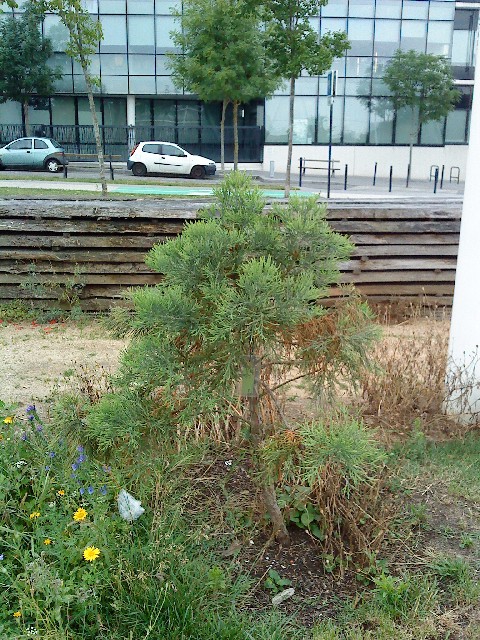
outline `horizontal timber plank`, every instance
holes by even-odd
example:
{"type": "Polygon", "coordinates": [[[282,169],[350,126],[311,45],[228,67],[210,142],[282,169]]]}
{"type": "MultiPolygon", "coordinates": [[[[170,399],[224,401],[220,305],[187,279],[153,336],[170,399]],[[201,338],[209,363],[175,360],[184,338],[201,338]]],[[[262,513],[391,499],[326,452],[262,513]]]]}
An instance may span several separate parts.
{"type": "MultiPolygon", "coordinates": [[[[122,273],[116,274],[88,274],[82,273],[78,275],[77,281],[82,285],[111,285],[134,286],[153,285],[161,281],[161,276],[154,274],[141,274],[135,275],[122,273]]],[[[45,274],[36,276],[34,281],[40,285],[50,283],[55,284],[63,284],[68,276],[64,274],[45,274]]],[[[26,274],[20,274],[16,275],[0,273],[0,284],[21,284],[26,282],[26,274]]]]}
{"type": "Polygon", "coordinates": [[[388,259],[384,258],[368,260],[352,260],[340,264],[340,270],[350,270],[359,269],[362,271],[379,271],[402,270],[406,271],[411,270],[430,270],[434,271],[438,269],[444,269],[451,270],[456,268],[456,258],[423,258],[413,259],[409,258],[399,259],[388,259]]]}
{"type": "Polygon", "coordinates": [[[446,221],[373,221],[369,220],[355,221],[349,221],[339,220],[331,224],[332,228],[340,232],[349,234],[362,232],[375,233],[404,233],[408,232],[421,234],[426,233],[459,233],[460,227],[460,221],[454,221],[450,220],[446,221]]]}
{"type": "MultiPolygon", "coordinates": [[[[117,274],[126,273],[139,274],[143,273],[150,274],[153,272],[142,262],[132,263],[92,263],[84,262],[80,270],[82,274],[87,273],[93,273],[117,274]]],[[[79,271],[78,264],[71,262],[56,262],[54,263],[37,261],[34,266],[35,273],[42,273],[63,274],[70,275],[79,271]]],[[[0,260],[0,273],[22,274],[26,275],[32,271],[32,265],[31,261],[25,262],[6,261],[0,260]]]]}
{"type": "Polygon", "coordinates": [[[68,261],[79,264],[85,262],[114,262],[118,263],[139,262],[144,262],[145,252],[138,250],[106,251],[99,250],[61,251],[51,251],[40,249],[36,250],[32,249],[14,249],[4,253],[9,260],[33,261],[41,260],[54,262],[61,261],[63,262],[68,261]]]}
{"type": "Polygon", "coordinates": [[[353,252],[352,256],[358,257],[397,256],[411,257],[414,256],[457,256],[458,252],[458,244],[438,245],[419,244],[399,245],[392,244],[390,245],[368,245],[356,246],[353,252]]]}
{"type": "Polygon", "coordinates": [[[146,250],[150,249],[153,245],[164,242],[170,238],[177,237],[174,235],[166,235],[134,236],[123,235],[119,236],[109,235],[68,235],[64,234],[62,235],[0,235],[0,247],[19,247],[68,248],[81,247],[92,248],[96,247],[101,248],[137,248],[146,250]]]}
{"type": "Polygon", "coordinates": [[[442,245],[454,244],[458,245],[459,237],[459,233],[412,233],[406,234],[402,233],[394,234],[384,234],[380,232],[376,234],[364,233],[354,233],[350,234],[350,239],[355,245],[360,246],[373,244],[378,245],[388,245],[393,244],[398,245],[402,244],[409,245],[416,245],[421,242],[426,245],[442,245]]]}
{"type": "Polygon", "coordinates": [[[76,220],[22,220],[0,219],[0,234],[4,232],[11,232],[34,233],[44,234],[48,232],[57,233],[71,233],[140,234],[144,235],[153,234],[180,234],[184,225],[180,222],[156,221],[117,220],[109,221],[91,221],[82,219],[76,220]]]}
{"type": "Polygon", "coordinates": [[[410,282],[414,279],[415,282],[455,282],[455,270],[444,270],[437,273],[432,271],[415,271],[414,276],[411,272],[399,270],[397,271],[367,271],[356,274],[350,273],[341,273],[340,281],[344,283],[380,283],[403,282],[410,282]]]}
{"type": "MultiPolygon", "coordinates": [[[[384,295],[388,292],[391,296],[402,295],[453,295],[454,284],[424,284],[404,283],[400,284],[396,283],[388,283],[387,287],[381,283],[377,284],[359,284],[356,288],[359,293],[366,296],[375,295],[384,295]]],[[[344,294],[339,287],[334,287],[329,290],[329,294],[333,296],[340,296],[344,294]]]]}
{"type": "MultiPolygon", "coordinates": [[[[86,299],[94,297],[102,297],[107,299],[120,298],[124,297],[129,286],[113,285],[108,285],[104,286],[98,285],[88,285],[81,290],[80,299],[86,299]]],[[[14,299],[19,298],[24,299],[28,299],[32,297],[39,299],[56,299],[57,295],[52,291],[37,291],[33,297],[31,292],[21,287],[4,285],[0,284],[0,299],[14,299]]]]}

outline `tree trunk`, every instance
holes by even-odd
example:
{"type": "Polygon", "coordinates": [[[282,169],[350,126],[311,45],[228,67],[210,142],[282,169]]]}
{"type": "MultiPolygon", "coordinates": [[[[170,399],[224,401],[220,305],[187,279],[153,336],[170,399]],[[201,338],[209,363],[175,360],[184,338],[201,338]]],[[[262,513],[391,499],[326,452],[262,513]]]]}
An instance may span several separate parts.
{"type": "Polygon", "coordinates": [[[225,123],[226,111],[229,101],[226,99],[224,99],[222,105],[221,128],[221,169],[224,170],[225,166],[225,123]]]}
{"type": "Polygon", "coordinates": [[[102,189],[102,196],[107,196],[107,188],[104,157],[99,125],[94,102],[92,82],[91,81],[87,65],[82,64],[82,68],[87,86],[88,99],[92,117],[93,126],[99,166],[100,177],[102,189]]]}
{"type": "Polygon", "coordinates": [[[239,145],[238,140],[238,107],[239,105],[238,101],[233,101],[233,116],[234,138],[234,171],[238,170],[238,149],[239,145]]]}
{"type": "Polygon", "coordinates": [[[292,152],[293,150],[293,137],[294,115],[295,82],[295,78],[293,76],[290,80],[290,89],[289,112],[288,146],[287,164],[285,186],[285,198],[288,198],[290,193],[291,177],[292,152]]]}
{"type": "MultiPolygon", "coordinates": [[[[283,516],[277,502],[274,485],[272,481],[268,479],[264,468],[260,465],[259,471],[261,486],[262,497],[267,511],[271,519],[275,538],[280,544],[288,544],[290,539],[283,516]]],[[[260,414],[260,402],[259,398],[260,386],[260,366],[257,358],[254,355],[252,359],[253,373],[253,388],[249,400],[249,420],[251,427],[251,434],[252,442],[255,448],[254,455],[258,455],[258,449],[264,439],[265,435],[260,414]]]]}
{"type": "Polygon", "coordinates": [[[29,114],[29,110],[28,97],[22,104],[23,113],[24,117],[24,124],[25,136],[29,136],[30,135],[29,114]]]}

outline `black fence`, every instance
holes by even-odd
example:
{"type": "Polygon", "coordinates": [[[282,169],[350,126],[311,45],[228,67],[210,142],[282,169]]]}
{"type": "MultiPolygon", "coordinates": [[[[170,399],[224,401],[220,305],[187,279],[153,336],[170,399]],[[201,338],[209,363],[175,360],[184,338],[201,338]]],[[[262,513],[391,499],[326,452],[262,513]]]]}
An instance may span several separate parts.
{"type": "MultiPolygon", "coordinates": [[[[154,140],[177,143],[191,153],[204,156],[218,162],[220,161],[220,127],[206,126],[186,126],[165,125],[161,126],[116,127],[110,126],[100,126],[104,153],[107,155],[120,156],[123,160],[127,159],[129,151],[136,142],[154,140]]],[[[69,125],[32,125],[30,134],[54,138],[64,147],[67,154],[79,160],[89,160],[85,156],[96,154],[96,150],[93,126],[69,125]]],[[[251,126],[238,127],[239,141],[239,162],[263,162],[264,131],[263,127],[251,126]]],[[[20,125],[0,125],[0,145],[4,145],[13,140],[25,135],[24,127],[20,125]]],[[[233,127],[225,127],[225,162],[233,162],[234,136],[233,127]]]]}

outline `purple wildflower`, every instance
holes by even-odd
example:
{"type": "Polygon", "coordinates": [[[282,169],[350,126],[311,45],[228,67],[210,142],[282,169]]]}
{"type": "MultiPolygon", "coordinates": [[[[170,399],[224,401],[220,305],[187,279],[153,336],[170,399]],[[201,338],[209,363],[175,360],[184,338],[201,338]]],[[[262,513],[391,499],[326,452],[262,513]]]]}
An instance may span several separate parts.
{"type": "Polygon", "coordinates": [[[100,489],[100,493],[103,495],[106,495],[107,493],[107,488],[104,484],[100,489]]]}
{"type": "Polygon", "coordinates": [[[35,418],[34,416],[30,414],[30,416],[29,414],[27,418],[29,421],[33,421],[35,418]]]}
{"type": "Polygon", "coordinates": [[[85,490],[82,486],[79,490],[80,495],[84,495],[85,491],[85,490]]]}
{"type": "Polygon", "coordinates": [[[54,454],[56,453],[52,451],[51,452],[50,451],[48,455],[50,458],[54,458],[56,454],[54,454]]]}
{"type": "Polygon", "coordinates": [[[46,471],[50,471],[51,468],[50,465],[46,465],[45,468],[46,471]]]}
{"type": "Polygon", "coordinates": [[[32,405],[28,405],[26,409],[26,410],[27,415],[29,413],[36,412],[36,408],[34,404],[32,405]]]}
{"type": "Polygon", "coordinates": [[[42,432],[43,430],[43,426],[41,424],[37,424],[36,428],[37,432],[42,432]]]}
{"type": "Polygon", "coordinates": [[[87,490],[90,495],[92,495],[94,493],[94,489],[91,485],[89,486],[88,486],[87,490]]]}
{"type": "Polygon", "coordinates": [[[86,461],[86,456],[83,454],[82,454],[77,458],[76,462],[79,464],[81,464],[86,461]]]}
{"type": "Polygon", "coordinates": [[[73,471],[79,470],[78,469],[78,465],[76,462],[72,464],[71,467],[73,471]]]}
{"type": "Polygon", "coordinates": [[[77,451],[80,453],[84,453],[84,447],[82,445],[78,445],[80,446],[77,446],[77,451]]]}
{"type": "Polygon", "coordinates": [[[111,466],[109,466],[103,465],[103,470],[107,473],[109,473],[111,470],[111,466]]]}
{"type": "Polygon", "coordinates": [[[21,437],[22,442],[23,441],[26,441],[27,439],[27,433],[24,432],[21,437]]]}
{"type": "Polygon", "coordinates": [[[0,561],[3,561],[4,559],[4,554],[0,554],[0,561]]]}
{"type": "Polygon", "coordinates": [[[73,473],[69,476],[73,479],[75,479],[77,477],[75,473],[73,473]]]}

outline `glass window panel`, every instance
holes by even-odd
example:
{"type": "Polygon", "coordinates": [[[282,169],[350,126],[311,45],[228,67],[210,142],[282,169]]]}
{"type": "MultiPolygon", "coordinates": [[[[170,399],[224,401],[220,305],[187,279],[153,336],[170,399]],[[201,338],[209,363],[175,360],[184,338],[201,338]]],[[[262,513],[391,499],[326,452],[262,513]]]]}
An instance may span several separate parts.
{"type": "Polygon", "coordinates": [[[376,17],[381,18],[400,18],[402,10],[402,0],[377,0],[376,5],[376,17]]]}
{"type": "Polygon", "coordinates": [[[321,29],[321,36],[328,32],[342,31],[346,32],[347,28],[347,23],[346,18],[322,18],[320,23],[321,29]]]}
{"type": "Polygon", "coordinates": [[[454,30],[452,43],[451,62],[453,66],[462,66],[466,67],[471,66],[473,58],[473,45],[474,39],[469,31],[461,30],[454,30]]]}
{"type": "Polygon", "coordinates": [[[381,99],[373,99],[371,103],[370,116],[370,133],[369,140],[370,144],[392,144],[393,137],[394,112],[389,100],[381,99]]]}
{"type": "MultiPolygon", "coordinates": [[[[87,89],[84,76],[81,74],[73,76],[74,92],[77,93],[87,93],[87,89]]],[[[94,93],[101,93],[101,89],[97,84],[92,87],[94,93]]]]}
{"type": "MultiPolygon", "coordinates": [[[[328,95],[328,79],[324,77],[321,77],[319,83],[319,95],[328,95]]],[[[345,95],[345,78],[337,78],[337,95],[345,95]]]]}
{"type": "Polygon", "coordinates": [[[98,14],[98,0],[84,0],[84,5],[88,13],[93,14],[98,14]]]}
{"type": "MultiPolygon", "coordinates": [[[[78,98],[78,125],[92,125],[92,119],[88,99],[83,97],[78,98]]],[[[99,99],[95,99],[95,108],[98,118],[99,124],[102,124],[102,117],[99,99]]]]}
{"type": "Polygon", "coordinates": [[[288,140],[288,125],[289,101],[287,97],[274,97],[266,101],[265,110],[265,139],[266,143],[286,143],[288,140]]]}
{"type": "Polygon", "coordinates": [[[113,99],[103,99],[104,124],[106,126],[126,126],[126,99],[120,98],[113,99]]]}
{"type": "Polygon", "coordinates": [[[296,97],[295,102],[294,122],[293,131],[293,140],[295,144],[311,144],[314,142],[315,132],[315,122],[316,98],[310,97],[296,97]]]}
{"type": "Polygon", "coordinates": [[[156,19],[156,41],[157,53],[162,53],[175,50],[169,31],[178,30],[179,26],[173,17],[163,17],[159,19],[156,19]]]}
{"type": "Polygon", "coordinates": [[[0,104],[0,122],[3,124],[20,124],[22,121],[21,105],[18,102],[8,101],[0,104]]]}
{"type": "Polygon", "coordinates": [[[52,121],[55,125],[75,125],[75,105],[73,97],[51,97],[52,121]]]}
{"type": "Polygon", "coordinates": [[[153,105],[154,109],[154,125],[176,125],[176,105],[175,101],[171,100],[155,100],[153,105]]]}
{"type": "Polygon", "coordinates": [[[126,10],[126,0],[99,0],[99,9],[100,13],[113,14],[125,14],[126,10]]]}
{"type": "Polygon", "coordinates": [[[358,98],[350,97],[345,97],[344,129],[344,144],[361,144],[367,142],[369,122],[369,108],[365,101],[358,98]]]}
{"type": "Polygon", "coordinates": [[[73,93],[73,77],[70,73],[70,75],[64,75],[59,79],[55,81],[55,91],[61,93],[73,93]]]}
{"type": "Polygon", "coordinates": [[[385,71],[386,67],[390,60],[390,58],[379,58],[378,56],[374,56],[373,60],[372,77],[383,78],[385,71]]]}
{"type": "Polygon", "coordinates": [[[372,59],[369,57],[356,57],[348,56],[346,63],[346,75],[349,77],[370,77],[372,72],[372,59]]]}
{"type": "Polygon", "coordinates": [[[467,120],[467,116],[468,112],[465,110],[459,109],[449,113],[447,117],[445,140],[446,143],[466,143],[465,135],[467,120]]]}
{"type": "Polygon", "coordinates": [[[44,21],[44,35],[51,39],[53,50],[56,52],[64,52],[69,38],[69,34],[67,29],[60,21],[60,17],[53,15],[46,15],[44,21]]]}
{"type": "Polygon", "coordinates": [[[163,15],[170,15],[172,8],[179,10],[181,10],[182,4],[182,0],[155,0],[155,13],[163,15]]]}
{"type": "Polygon", "coordinates": [[[414,144],[417,144],[417,136],[416,132],[418,127],[418,109],[416,109],[412,115],[412,109],[408,108],[402,108],[397,113],[395,140],[396,144],[410,144],[412,133],[414,136],[414,144]]]}
{"type": "Polygon", "coordinates": [[[395,52],[399,47],[400,37],[400,21],[394,20],[375,20],[375,37],[374,54],[380,56],[393,56],[395,52]]]}
{"type": "Polygon", "coordinates": [[[313,17],[308,19],[308,22],[310,27],[314,32],[318,34],[320,31],[320,21],[319,17],[313,17]]]}
{"type": "Polygon", "coordinates": [[[129,14],[146,14],[153,15],[154,11],[154,0],[128,0],[127,9],[129,14]]]}
{"type": "Polygon", "coordinates": [[[102,74],[101,82],[102,92],[108,94],[128,94],[128,76],[118,76],[104,75],[102,74]]]}
{"type": "Polygon", "coordinates": [[[138,53],[151,54],[155,54],[155,45],[154,22],[152,18],[148,16],[128,16],[128,48],[129,52],[138,53]]]}
{"type": "Polygon", "coordinates": [[[168,75],[170,72],[169,61],[168,56],[164,55],[157,55],[156,58],[156,71],[157,75],[168,75]]]}
{"type": "Polygon", "coordinates": [[[317,95],[318,89],[318,77],[301,77],[296,80],[295,85],[295,95],[317,95]]]}
{"type": "Polygon", "coordinates": [[[345,95],[364,96],[369,96],[371,89],[371,78],[347,78],[345,82],[345,95]]]}
{"type": "Polygon", "coordinates": [[[22,139],[14,142],[9,145],[8,144],[8,148],[12,150],[31,149],[32,147],[32,140],[30,139],[22,139]]]}
{"type": "MultiPolygon", "coordinates": [[[[317,142],[321,144],[329,142],[330,112],[329,98],[320,97],[318,107],[318,123],[317,142]]],[[[332,132],[332,142],[337,143],[341,142],[343,123],[343,116],[344,102],[343,98],[336,98],[333,107],[332,132]]]]}
{"type": "Polygon", "coordinates": [[[444,130],[445,119],[444,118],[438,121],[431,121],[422,125],[421,136],[421,144],[442,145],[444,144],[443,134],[444,130]]]}
{"type": "Polygon", "coordinates": [[[111,75],[117,74],[122,75],[128,75],[127,56],[124,54],[101,54],[101,70],[102,74],[111,75]]]}
{"type": "Polygon", "coordinates": [[[389,89],[382,79],[373,79],[372,82],[372,95],[379,96],[387,96],[391,95],[391,93],[389,89]]]}
{"type": "Polygon", "coordinates": [[[151,101],[147,99],[138,99],[137,97],[135,104],[135,122],[136,126],[148,126],[152,124],[151,119],[151,101]]]}
{"type": "Polygon", "coordinates": [[[174,86],[173,82],[170,76],[157,76],[156,81],[156,93],[161,94],[177,95],[182,93],[182,91],[174,86]]]}
{"type": "Polygon", "coordinates": [[[126,20],[124,15],[120,16],[101,16],[100,21],[101,21],[104,37],[100,45],[101,52],[122,53],[126,51],[127,38],[126,29],[126,20]]]}
{"type": "Polygon", "coordinates": [[[137,94],[154,95],[156,92],[156,84],[155,75],[149,76],[130,76],[129,80],[130,94],[137,94]]]}
{"type": "Polygon", "coordinates": [[[221,105],[214,103],[201,103],[201,122],[203,126],[212,126],[216,127],[219,126],[221,118],[221,105]]]}
{"type": "Polygon", "coordinates": [[[177,109],[177,117],[179,126],[186,125],[199,125],[199,111],[198,104],[195,100],[195,102],[183,102],[178,104],[177,109]]]}
{"type": "Polygon", "coordinates": [[[72,59],[65,54],[60,53],[56,53],[49,59],[48,64],[52,69],[60,69],[61,73],[66,74],[72,74],[72,59]]]}
{"type": "Polygon", "coordinates": [[[131,54],[128,56],[129,72],[132,75],[155,75],[155,57],[148,55],[133,55],[131,54]]]}
{"type": "Polygon", "coordinates": [[[321,7],[321,16],[346,16],[348,9],[348,0],[329,0],[328,5],[321,7]]]}
{"type": "Polygon", "coordinates": [[[403,12],[402,17],[405,19],[427,19],[428,13],[429,4],[427,1],[411,0],[404,0],[403,7],[403,12]]]}
{"type": "Polygon", "coordinates": [[[427,48],[427,53],[448,57],[450,54],[450,42],[451,44],[453,26],[451,22],[434,22],[432,21],[428,23],[427,48]]]}
{"type": "Polygon", "coordinates": [[[360,19],[353,18],[348,20],[348,38],[352,47],[347,53],[350,55],[371,55],[373,46],[373,28],[374,20],[360,19]]]}
{"type": "Polygon", "coordinates": [[[375,9],[375,0],[349,0],[349,16],[356,17],[373,17],[375,9]]]}
{"type": "Polygon", "coordinates": [[[34,149],[48,149],[48,145],[45,141],[36,139],[34,141],[34,149]]]}
{"type": "MultiPolygon", "coordinates": [[[[90,71],[93,76],[100,76],[100,55],[96,54],[89,57],[90,65],[90,71]]],[[[79,63],[73,60],[73,74],[83,75],[83,71],[79,63]]]]}
{"type": "Polygon", "coordinates": [[[401,48],[404,50],[413,50],[421,52],[425,52],[426,42],[426,22],[418,20],[411,20],[409,21],[402,21],[401,36],[401,48]]]}
{"type": "Polygon", "coordinates": [[[455,13],[455,2],[443,2],[432,0],[430,2],[429,19],[434,20],[453,20],[455,13]]]}

